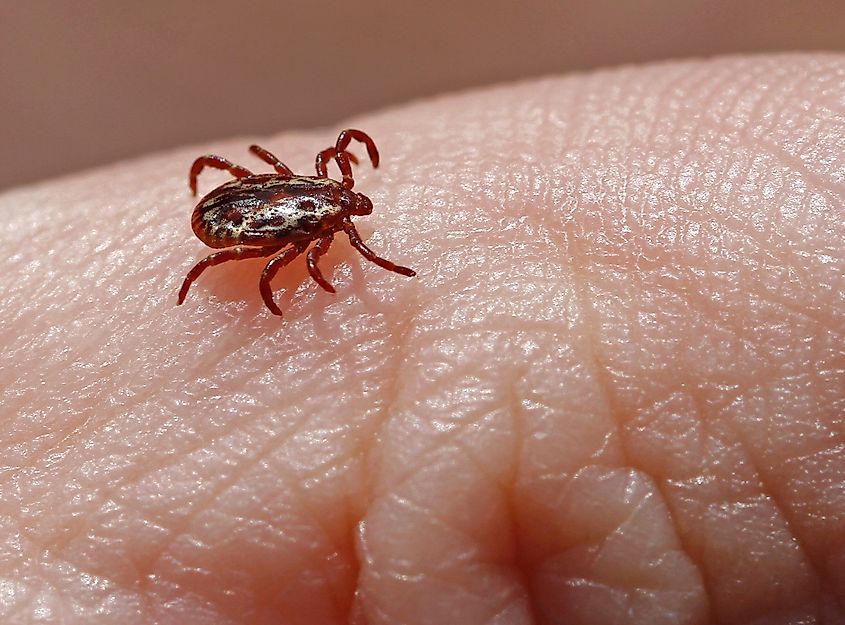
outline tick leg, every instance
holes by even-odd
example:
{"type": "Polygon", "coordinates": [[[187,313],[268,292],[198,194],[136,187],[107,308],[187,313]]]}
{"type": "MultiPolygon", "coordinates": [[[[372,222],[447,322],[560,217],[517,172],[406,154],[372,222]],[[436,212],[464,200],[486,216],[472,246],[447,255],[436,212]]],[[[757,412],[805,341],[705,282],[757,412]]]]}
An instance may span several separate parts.
{"type": "Polygon", "coordinates": [[[370,159],[374,168],[377,168],[379,163],[379,154],[376,146],[371,137],[362,131],[354,129],[345,129],[339,135],[336,144],[336,148],[338,152],[345,151],[352,138],[365,144],[370,159]]]}
{"type": "Polygon", "coordinates": [[[178,297],[177,305],[181,305],[184,301],[189,289],[191,285],[202,273],[206,268],[232,260],[240,260],[252,258],[269,256],[279,251],[280,247],[274,246],[272,247],[236,247],[211,254],[207,257],[195,265],[188,273],[180,289],[178,297]]]}
{"type": "Polygon", "coordinates": [[[333,240],[333,233],[319,239],[315,245],[309,251],[307,255],[307,265],[309,273],[314,280],[325,290],[331,293],[336,293],[335,289],[322,275],[317,264],[319,259],[329,248],[333,240]]]}
{"type": "Polygon", "coordinates": [[[189,185],[193,195],[197,194],[197,177],[204,167],[210,167],[227,171],[237,178],[241,178],[253,175],[251,171],[241,166],[236,165],[222,157],[214,155],[206,155],[200,157],[195,160],[191,168],[189,178],[189,185]]]}
{"type": "Polygon", "coordinates": [[[364,244],[352,221],[346,220],[342,224],[343,229],[349,237],[351,245],[363,255],[368,260],[388,270],[407,276],[415,276],[416,272],[409,268],[397,265],[385,259],[378,256],[369,248],[364,244]]]}
{"type": "MultiPolygon", "coordinates": [[[[337,157],[337,151],[335,147],[330,147],[317,154],[316,161],[316,171],[318,176],[323,177],[327,177],[327,161],[337,157]]],[[[348,166],[348,170],[344,172],[344,168],[339,159],[338,163],[345,181],[347,176],[351,179],[352,175],[351,166],[348,166]]],[[[346,159],[357,165],[359,160],[347,150],[343,152],[346,159]]]]}
{"type": "Polygon", "coordinates": [[[282,316],[282,312],[274,302],[270,282],[274,277],[278,271],[282,267],[288,264],[308,248],[310,241],[302,241],[293,244],[269,262],[264,269],[260,278],[259,289],[266,306],[275,315],[282,316]]]}
{"type": "Polygon", "coordinates": [[[283,163],[274,155],[265,149],[257,145],[251,145],[249,150],[268,164],[272,165],[279,174],[288,177],[292,177],[294,174],[292,170],[283,163]]]}

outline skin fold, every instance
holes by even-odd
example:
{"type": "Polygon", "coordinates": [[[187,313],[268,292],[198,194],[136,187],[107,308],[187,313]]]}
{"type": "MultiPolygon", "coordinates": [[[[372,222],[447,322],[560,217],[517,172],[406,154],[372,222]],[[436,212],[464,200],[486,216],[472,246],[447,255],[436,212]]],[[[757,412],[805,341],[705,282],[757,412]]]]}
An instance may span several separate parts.
{"type": "MultiPolygon", "coordinates": [[[[209,268],[177,309],[175,296],[187,269],[209,252],[191,233],[187,167],[201,153],[217,153],[256,172],[270,169],[245,151],[254,137],[186,148],[7,192],[0,197],[4,262],[0,280],[0,623],[378,625],[612,623],[845,623],[845,251],[845,56],[787,55],[670,63],[535,80],[415,103],[312,132],[287,133],[258,141],[299,173],[312,173],[314,153],[332,144],[340,127],[362,128],[376,140],[382,155],[381,168],[356,167],[356,189],[373,199],[374,213],[355,220],[368,245],[387,259],[417,269],[417,278],[400,277],[363,260],[340,234],[319,266],[338,291],[328,295],[308,278],[303,258],[283,270],[273,283],[283,320],[265,310],[257,290],[263,259],[209,268]]],[[[223,172],[203,172],[200,195],[230,178],[223,172]]]]}

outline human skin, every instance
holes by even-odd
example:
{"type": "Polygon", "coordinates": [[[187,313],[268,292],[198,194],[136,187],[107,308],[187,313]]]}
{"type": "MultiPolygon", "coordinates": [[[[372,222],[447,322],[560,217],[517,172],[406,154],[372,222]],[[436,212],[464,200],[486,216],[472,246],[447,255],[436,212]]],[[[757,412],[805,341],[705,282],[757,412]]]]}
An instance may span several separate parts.
{"type": "MultiPolygon", "coordinates": [[[[186,148],[0,195],[4,264],[0,279],[0,419],[0,623],[276,624],[833,623],[845,621],[845,355],[842,337],[845,283],[845,56],[796,55],[672,63],[526,82],[414,104],[349,121],[374,136],[383,156],[381,168],[356,167],[356,188],[374,200],[374,213],[355,220],[368,245],[387,258],[418,270],[411,279],[368,264],[340,234],[320,266],[338,291],[328,295],[309,279],[300,258],[273,281],[282,320],[265,310],[256,288],[263,260],[228,263],[204,272],[179,308],[175,296],[187,269],[210,252],[191,233],[187,170],[195,155],[215,152],[258,172],[270,169],[245,151],[252,138],[186,148]]],[[[312,172],[314,153],[334,142],[336,128],[258,140],[298,172],[312,172]]],[[[202,194],[230,177],[207,170],[199,179],[202,194]]]]}

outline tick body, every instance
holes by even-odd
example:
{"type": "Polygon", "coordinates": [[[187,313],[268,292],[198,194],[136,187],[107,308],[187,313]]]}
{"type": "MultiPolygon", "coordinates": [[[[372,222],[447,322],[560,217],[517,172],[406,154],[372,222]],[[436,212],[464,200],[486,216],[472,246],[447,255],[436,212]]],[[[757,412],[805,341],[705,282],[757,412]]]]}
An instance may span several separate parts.
{"type": "Polygon", "coordinates": [[[374,207],[365,195],[352,191],[354,184],[351,162],[358,162],[346,149],[352,138],[364,143],[373,166],[378,167],[379,155],[373,140],[362,131],[350,129],[341,132],[335,145],[319,152],[316,158],[316,176],[298,176],[266,150],[254,144],[249,150],[275,168],[276,174],[255,174],[218,156],[210,155],[197,158],[190,171],[189,185],[195,195],[198,174],[207,166],[229,171],[235,179],[217,187],[200,200],[192,213],[192,228],[197,237],[211,248],[228,248],[210,255],[193,267],[186,277],[179,292],[177,304],[182,304],[191,285],[206,268],[226,261],[260,257],[272,257],[261,275],[259,289],[265,303],[272,313],[281,316],[282,312],[273,300],[270,282],[279,269],[307,250],[307,267],[312,278],[325,290],[334,293],[334,289],[320,273],[317,262],[330,246],[335,233],[343,230],[354,248],[370,261],[386,269],[408,276],[416,275],[413,270],[395,264],[378,256],[363,243],[352,221],[352,216],[370,214],[374,207]],[[342,174],[342,182],[327,177],[327,160],[334,158],[342,174]]]}

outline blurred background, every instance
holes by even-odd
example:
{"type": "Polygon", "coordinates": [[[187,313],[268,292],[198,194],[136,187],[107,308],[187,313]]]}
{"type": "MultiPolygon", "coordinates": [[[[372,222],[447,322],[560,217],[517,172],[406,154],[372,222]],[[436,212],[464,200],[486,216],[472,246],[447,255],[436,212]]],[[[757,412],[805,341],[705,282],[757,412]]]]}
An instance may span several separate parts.
{"type": "Polygon", "coordinates": [[[293,2],[267,0],[186,2],[181,0],[33,2],[3,2],[0,36],[0,189],[159,149],[232,135],[256,135],[336,123],[357,113],[456,89],[567,71],[672,58],[744,52],[845,49],[845,0],[618,0],[519,2],[483,0],[408,2],[381,0],[293,2]]]}

